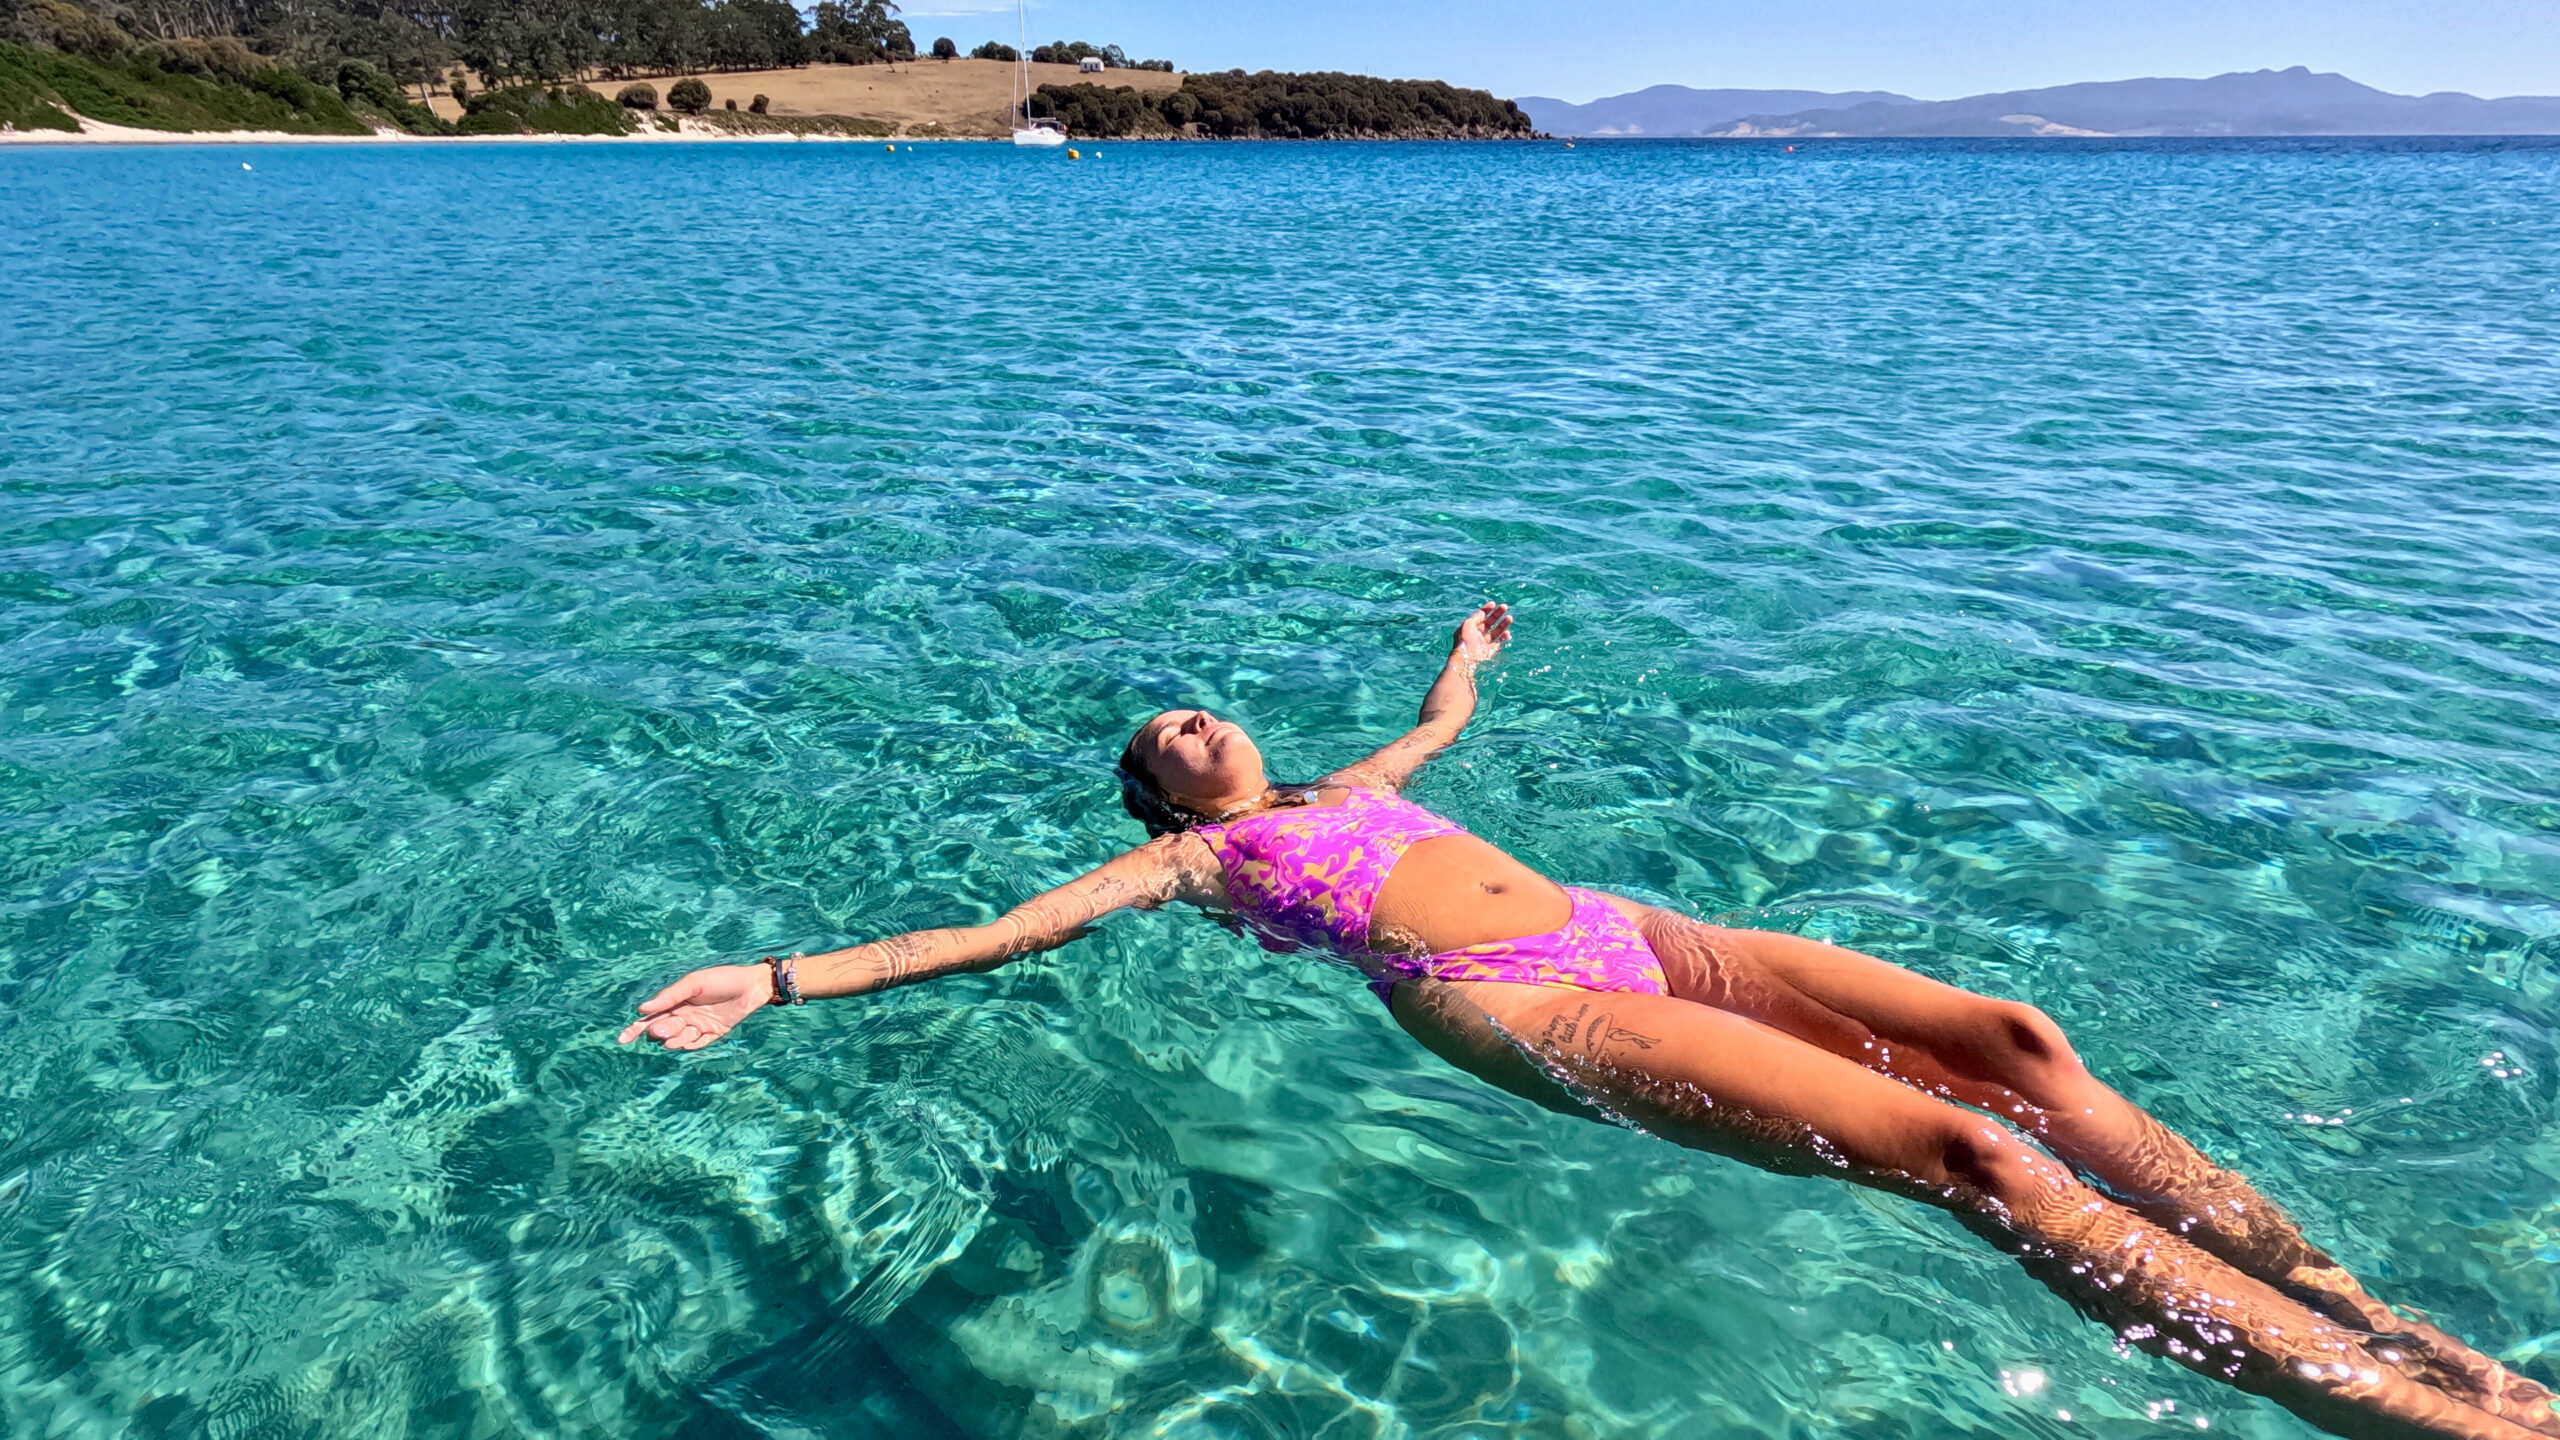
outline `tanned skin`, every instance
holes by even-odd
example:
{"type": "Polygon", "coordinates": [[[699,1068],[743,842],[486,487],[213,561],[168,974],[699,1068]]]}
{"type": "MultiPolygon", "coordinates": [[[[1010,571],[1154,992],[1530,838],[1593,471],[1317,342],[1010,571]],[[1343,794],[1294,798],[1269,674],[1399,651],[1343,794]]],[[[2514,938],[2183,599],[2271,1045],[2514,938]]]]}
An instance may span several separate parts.
{"type": "MultiPolygon", "coordinates": [[[[1662,961],[1670,994],[1599,993],[1557,985],[1402,980],[1393,990],[1393,1016],[1425,1046],[1464,1069],[1558,1110],[1628,1120],[1660,1136],[1786,1173],[1831,1175],[1936,1205],[2012,1254],[2059,1294],[2148,1350],[2271,1399],[2347,1437],[2560,1438],[2552,1394],[2431,1326],[2393,1311],[2308,1241],[2280,1207],[2088,1073],[2055,1023],[2032,1006],[1968,993],[1860,953],[1791,935],[1718,927],[1613,896],[1662,961]]],[[[1183,832],[1155,839],[982,925],[907,933],[799,961],[798,984],[809,999],[863,994],[954,972],[986,970],[1072,941],[1106,913],[1179,901],[1218,912],[1228,908],[1223,866],[1200,837],[1183,832]]],[[[1409,733],[1307,790],[1278,790],[1243,728],[1199,710],[1170,711],[1146,722],[1131,747],[1165,794],[1193,814],[1230,820],[1286,805],[1335,805],[1351,788],[1396,789],[1457,737],[1475,710],[1477,672],[1509,639],[1509,609],[1489,604],[1465,619],[1409,733]]],[[[1571,908],[1561,887],[1478,837],[1461,833],[1413,845],[1382,885],[1372,920],[1372,950],[1426,954],[1556,930],[1571,908]]],[[[698,969],[651,997],[620,1038],[694,1051],[772,1001],[773,974],[761,964],[698,969]]]]}

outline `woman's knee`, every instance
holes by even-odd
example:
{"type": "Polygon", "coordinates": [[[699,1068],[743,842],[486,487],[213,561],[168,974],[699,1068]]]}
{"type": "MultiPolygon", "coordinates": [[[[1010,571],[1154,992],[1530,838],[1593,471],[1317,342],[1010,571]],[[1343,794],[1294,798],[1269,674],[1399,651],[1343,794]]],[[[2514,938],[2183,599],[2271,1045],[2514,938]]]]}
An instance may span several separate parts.
{"type": "Polygon", "coordinates": [[[1969,1047],[1985,1078],[2001,1085],[2034,1104],[2047,1107],[2068,1102],[2089,1077],[2060,1026],[2041,1010],[2026,1003],[1985,999],[1973,1023],[1969,1047]]]}
{"type": "Polygon", "coordinates": [[[1960,1197],[1992,1205],[2016,1218],[2040,1213],[2074,1184],[2068,1172],[2005,1127],[1969,1118],[1951,1120],[1931,1141],[1938,1174],[1931,1178],[1960,1197]]]}

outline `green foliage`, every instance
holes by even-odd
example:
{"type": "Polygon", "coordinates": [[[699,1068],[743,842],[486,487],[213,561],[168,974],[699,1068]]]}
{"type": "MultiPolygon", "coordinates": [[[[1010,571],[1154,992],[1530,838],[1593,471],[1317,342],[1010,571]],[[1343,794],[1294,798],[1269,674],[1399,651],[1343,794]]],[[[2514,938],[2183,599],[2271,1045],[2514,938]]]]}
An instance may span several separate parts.
{"type": "Polygon", "coordinates": [[[654,87],[644,83],[635,83],[623,87],[616,97],[617,103],[630,110],[654,111],[658,104],[658,95],[654,87]]]}
{"type": "Polygon", "coordinates": [[[0,125],[22,130],[79,131],[78,121],[57,103],[52,90],[31,64],[20,63],[19,58],[28,54],[17,47],[0,44],[0,125]]]}
{"type": "Polygon", "coordinates": [[[981,44],[969,53],[969,58],[1012,62],[1020,59],[1020,52],[1013,47],[996,41],[989,41],[981,44]]]}
{"type": "Polygon", "coordinates": [[[753,96],[749,107],[750,113],[757,115],[766,115],[769,110],[769,100],[767,96],[759,93],[753,96]]]}
{"type": "Polygon", "coordinates": [[[1127,87],[1105,88],[1089,84],[1039,87],[1033,113],[1057,116],[1075,135],[1102,138],[1186,132],[1216,138],[1526,138],[1534,132],[1529,119],[1512,103],[1480,90],[1459,89],[1442,82],[1391,80],[1329,72],[1302,74],[1233,71],[1187,76],[1180,90],[1149,95],[1127,87]]]}
{"type": "Polygon", "coordinates": [[[337,92],[359,116],[375,117],[409,134],[450,134],[452,126],[409,98],[402,87],[388,76],[363,61],[341,61],[334,76],[337,92]]]}
{"type": "Polygon", "coordinates": [[[1172,73],[1175,68],[1172,62],[1165,60],[1133,60],[1117,45],[1096,46],[1084,41],[1059,41],[1033,48],[1031,59],[1036,63],[1063,64],[1074,65],[1088,58],[1100,58],[1107,68],[1148,70],[1172,73]]]}
{"type": "Polygon", "coordinates": [[[135,39],[110,19],[59,0],[36,0],[17,6],[13,15],[7,0],[0,0],[0,19],[7,19],[9,34],[0,38],[21,38],[32,45],[95,58],[115,58],[135,46],[135,39]]]}
{"type": "Polygon", "coordinates": [[[677,81],[670,87],[667,97],[670,108],[687,115],[699,115],[709,108],[713,96],[707,84],[700,79],[688,77],[677,81]]]}
{"type": "MultiPolygon", "coordinates": [[[[255,68],[298,68],[328,84],[342,60],[362,61],[400,86],[433,83],[458,63],[492,82],[551,81],[596,74],[619,78],[806,65],[814,60],[861,64],[914,59],[917,47],[893,0],[822,0],[806,23],[791,0],[331,0],[0,0],[0,36],[36,49],[116,62],[136,50],[232,45],[255,51],[255,68]],[[164,37],[146,48],[141,35],[164,37]]],[[[181,54],[162,67],[174,73],[211,73],[181,54]]]]}
{"type": "Polygon", "coordinates": [[[549,87],[518,84],[482,93],[470,100],[468,112],[456,126],[456,133],[467,135],[550,134],[625,135],[637,128],[627,110],[584,86],[549,87]]]}
{"type": "Polygon", "coordinates": [[[1087,82],[1066,86],[1044,85],[1034,94],[1033,113],[1058,118],[1073,136],[1084,137],[1118,137],[1175,134],[1178,128],[1168,120],[1154,98],[1129,87],[1106,88],[1087,82]]]}
{"type": "Polygon", "coordinates": [[[948,61],[958,58],[959,52],[955,41],[948,37],[940,37],[933,41],[930,53],[936,59],[948,61]]]}
{"type": "Polygon", "coordinates": [[[0,117],[27,128],[66,128],[42,113],[51,106],[109,124],[173,132],[249,129],[305,134],[365,134],[370,130],[338,94],[295,72],[266,65],[237,45],[180,42],[130,51],[111,60],[0,43],[0,117]]]}
{"type": "Polygon", "coordinates": [[[885,0],[824,0],[814,8],[808,39],[812,58],[820,63],[865,64],[914,60],[917,51],[906,24],[893,18],[898,7],[885,0]]]}

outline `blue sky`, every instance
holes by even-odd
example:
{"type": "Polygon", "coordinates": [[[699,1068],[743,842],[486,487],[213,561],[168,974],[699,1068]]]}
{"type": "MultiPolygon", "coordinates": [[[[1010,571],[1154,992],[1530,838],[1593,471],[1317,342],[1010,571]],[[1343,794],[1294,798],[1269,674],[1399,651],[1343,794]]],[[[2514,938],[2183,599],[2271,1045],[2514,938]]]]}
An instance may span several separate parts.
{"type": "MultiPolygon", "coordinates": [[[[2395,91],[2464,90],[2483,95],[2560,93],[2560,0],[2164,0],[2067,3],[2063,0],[1809,0],[1745,4],[1718,0],[1593,0],[1583,5],[1494,0],[1046,0],[1031,7],[1032,38],[1119,43],[1139,58],[1169,57],[1185,68],[1341,69],[1381,75],[1441,78],[1509,95],[1538,94],[1578,101],[1666,82],[1702,87],[1886,89],[1931,99],[2080,81],[2307,65],[2395,91]]],[[[1014,34],[1012,0],[913,0],[902,9],[921,42],[947,33],[965,46],[1014,34]]]]}

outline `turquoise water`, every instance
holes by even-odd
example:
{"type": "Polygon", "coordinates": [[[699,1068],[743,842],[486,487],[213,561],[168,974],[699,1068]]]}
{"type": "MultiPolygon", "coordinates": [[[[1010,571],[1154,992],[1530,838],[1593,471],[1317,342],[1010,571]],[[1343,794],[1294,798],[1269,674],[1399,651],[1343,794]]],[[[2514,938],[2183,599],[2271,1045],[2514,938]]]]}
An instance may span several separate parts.
{"type": "Polygon", "coordinates": [[[635,1000],[694,964],[985,916],[1132,843],[1106,771],[1130,725],[1159,705],[1208,703],[1254,726],[1284,777],[1341,763],[1406,724],[1450,624],[1485,597],[1519,606],[1519,639],[1423,799],[1564,879],[1836,939],[2056,1014],[2098,1071],[2272,1192],[2383,1292],[2560,1381],[2560,145],[1112,146],[1082,164],[979,146],[233,148],[0,152],[0,1015],[0,1434],[32,1436],[1994,1436],[2309,1431],[2274,1408],[2126,1350],[1934,1211],[1532,1110],[1422,1055],[1343,971],[1156,914],[1009,970],[753,1020],[739,1041],[681,1059],[610,1043],[635,1000]]]}

